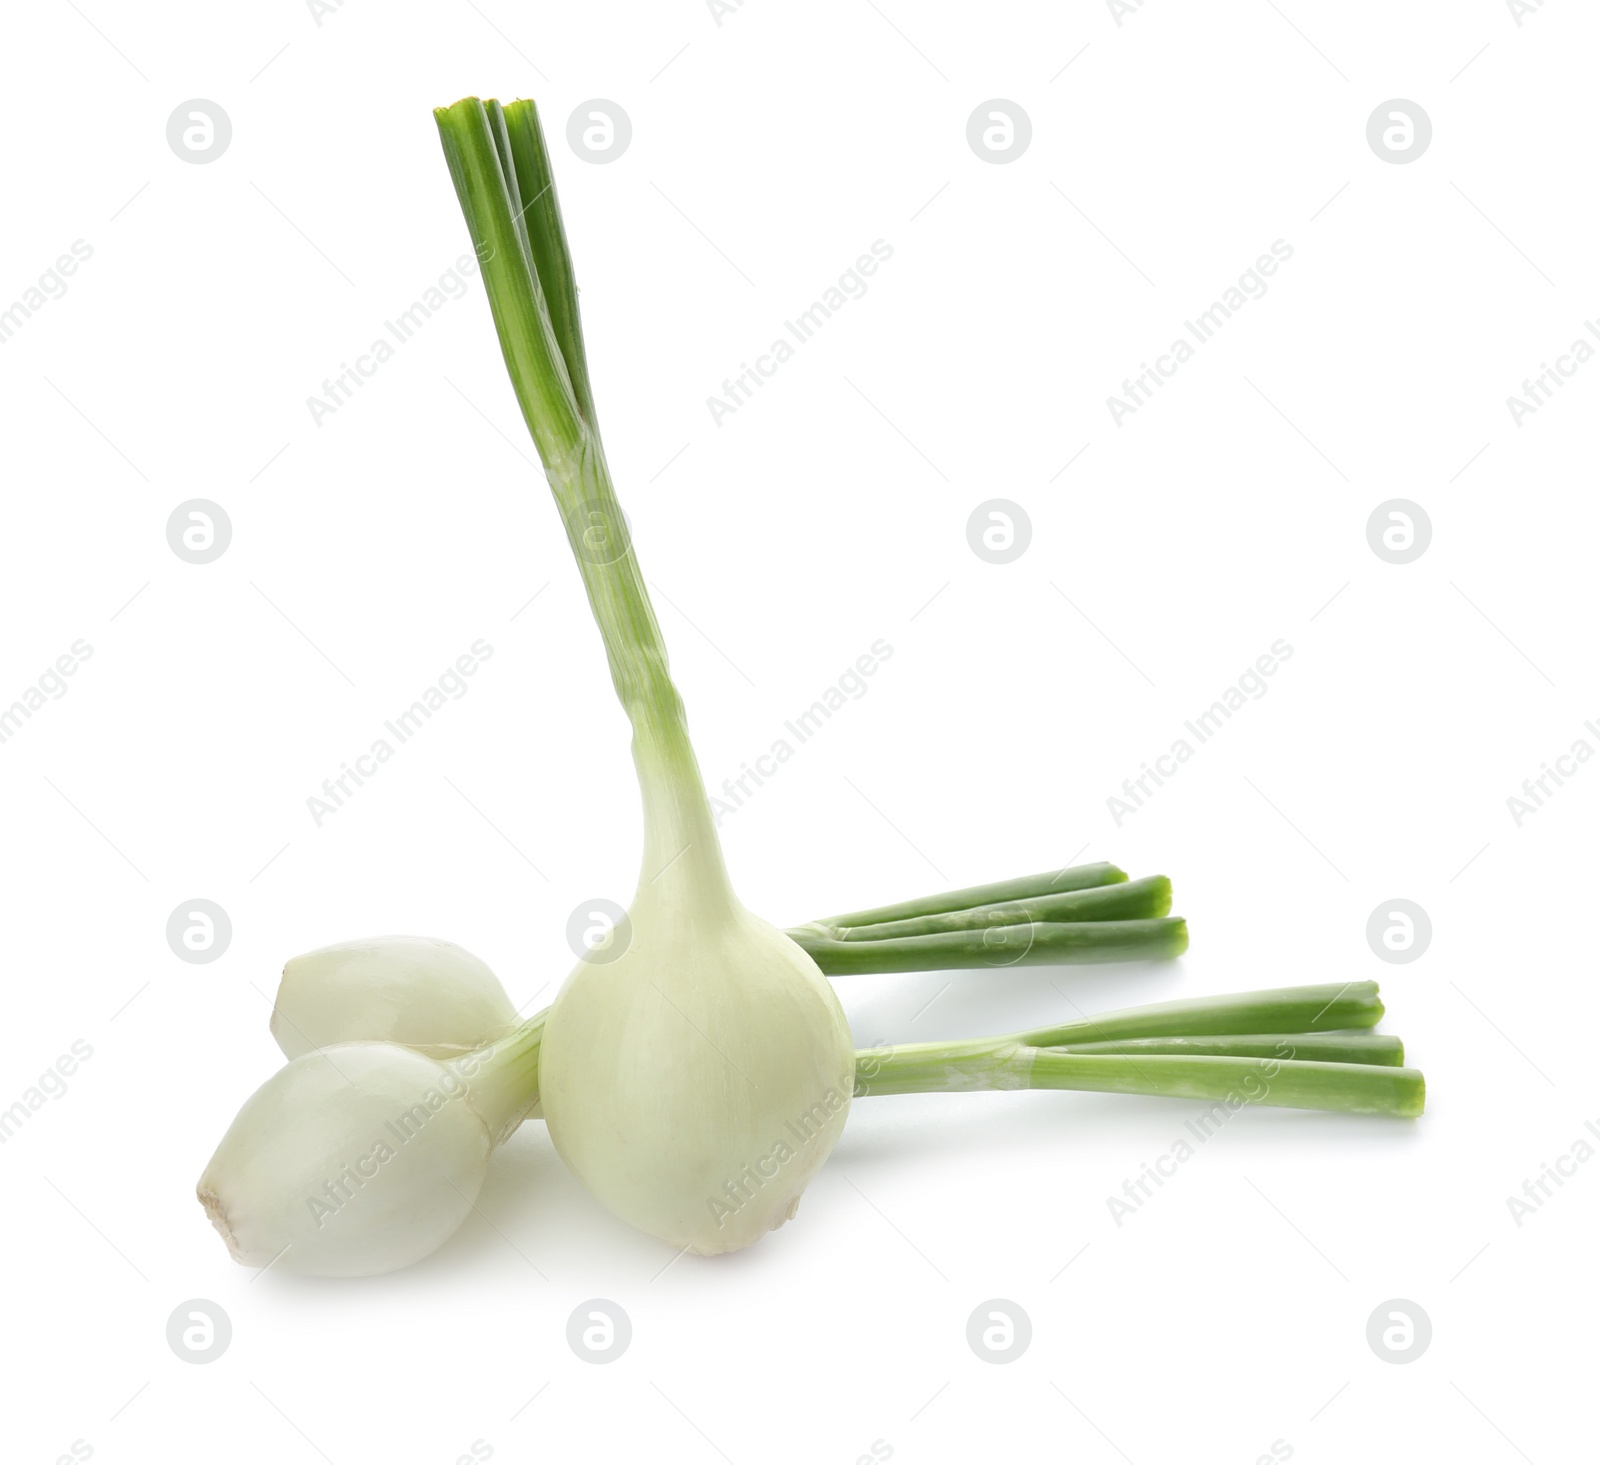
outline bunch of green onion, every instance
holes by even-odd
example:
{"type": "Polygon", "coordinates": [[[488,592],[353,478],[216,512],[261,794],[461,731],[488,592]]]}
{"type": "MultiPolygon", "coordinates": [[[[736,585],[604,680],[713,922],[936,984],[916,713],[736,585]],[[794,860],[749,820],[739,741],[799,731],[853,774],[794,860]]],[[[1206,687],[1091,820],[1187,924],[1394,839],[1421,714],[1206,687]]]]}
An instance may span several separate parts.
{"type": "Polygon", "coordinates": [[[558,1153],[599,1202],[628,1222],[676,1247],[708,1254],[742,1248],[789,1219],[844,1128],[852,1097],[924,1091],[1065,1088],[1407,1116],[1421,1112],[1423,1076],[1403,1066],[1399,1041],[1367,1033],[1383,1010],[1370,982],[1168,1003],[1003,1037],[857,1052],[828,975],[1177,956],[1188,943],[1164,877],[1133,881],[1110,865],[1085,866],[780,930],[747,910],[732,889],[647,588],[608,471],[592,404],[572,267],[535,105],[466,99],[435,114],[517,400],[543,463],[632,732],[644,813],[644,854],[624,951],[610,962],[579,961],[551,1008],[522,1023],[490,970],[458,947],[418,938],[381,938],[317,951],[288,964],[274,1014],[274,1032],[291,1061],[248,1100],[200,1180],[199,1197],[238,1261],[320,1274],[361,1275],[404,1267],[441,1245],[471,1210],[493,1150],[533,1113],[541,1111],[558,1153]]]}

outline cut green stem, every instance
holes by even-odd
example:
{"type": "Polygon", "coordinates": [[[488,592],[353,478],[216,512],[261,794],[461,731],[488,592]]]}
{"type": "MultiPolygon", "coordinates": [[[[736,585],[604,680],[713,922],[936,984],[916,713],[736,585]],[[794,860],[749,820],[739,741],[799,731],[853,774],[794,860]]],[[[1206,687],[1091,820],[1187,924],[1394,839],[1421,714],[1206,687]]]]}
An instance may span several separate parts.
{"type": "Polygon", "coordinates": [[[833,928],[877,925],[920,917],[973,909],[1113,884],[1129,880],[1127,874],[1113,864],[1097,862],[943,893],[829,918],[814,923],[817,927],[833,928]]]}
{"type": "Polygon", "coordinates": [[[1163,875],[1071,891],[1030,897],[888,921],[856,925],[813,924],[812,928],[819,937],[844,941],[875,941],[1032,923],[1087,922],[1160,918],[1171,911],[1171,881],[1163,875]]]}
{"type": "Polygon", "coordinates": [[[1184,1056],[1165,1054],[1073,1054],[1002,1040],[985,1044],[923,1044],[874,1051],[870,1058],[858,1057],[858,1096],[928,1092],[962,1092],[980,1090],[1065,1089],[1211,1101],[1233,1110],[1249,1104],[1414,1118],[1422,1112],[1425,1098],[1424,1076],[1418,1070],[1381,1065],[1223,1056],[1184,1056]]]}
{"type": "Polygon", "coordinates": [[[580,415],[592,428],[596,424],[579,311],[577,286],[554,181],[535,103],[527,99],[504,104],[503,116],[532,269],[541,286],[552,329],[561,352],[580,415]]]}
{"type": "Polygon", "coordinates": [[[539,279],[531,270],[531,251],[522,204],[512,168],[514,162],[503,114],[497,105],[492,113],[478,98],[468,98],[434,112],[445,154],[484,279],[501,347],[522,412],[548,472],[564,467],[581,453],[583,426],[572,384],[546,308],[539,279]]]}
{"type": "Polygon", "coordinates": [[[787,934],[809,953],[823,972],[829,976],[1030,965],[1074,964],[1171,959],[1183,954],[1188,944],[1187,925],[1180,917],[1139,920],[1043,922],[877,940],[838,940],[817,935],[814,927],[792,928],[787,934]]]}
{"type": "Polygon", "coordinates": [[[1101,1054],[1241,1057],[1365,1064],[1396,1067],[1404,1066],[1404,1046],[1398,1036],[1365,1032],[1335,1032],[1331,1033],[1277,1033],[1273,1034],[1154,1037],[1056,1045],[1051,1051],[1088,1055],[1101,1054]]]}
{"type": "Polygon", "coordinates": [[[1035,1046],[1054,1048],[1072,1044],[1136,1038],[1241,1034],[1277,1034],[1371,1028],[1385,1011],[1375,982],[1335,983],[1195,998],[1119,1010],[1082,1019],[1077,1022],[1016,1034],[1016,1041],[1035,1046]]]}
{"type": "Polygon", "coordinates": [[[1140,1094],[1201,1100],[1246,1102],[1268,1106],[1415,1117],[1423,1111],[1426,1085],[1421,1071],[1407,1068],[1294,1060],[1281,1062],[1213,1056],[1193,1057],[1171,1056],[1073,1055],[1042,1051],[1035,1055],[1029,1078],[1029,1087],[1140,1094]]]}

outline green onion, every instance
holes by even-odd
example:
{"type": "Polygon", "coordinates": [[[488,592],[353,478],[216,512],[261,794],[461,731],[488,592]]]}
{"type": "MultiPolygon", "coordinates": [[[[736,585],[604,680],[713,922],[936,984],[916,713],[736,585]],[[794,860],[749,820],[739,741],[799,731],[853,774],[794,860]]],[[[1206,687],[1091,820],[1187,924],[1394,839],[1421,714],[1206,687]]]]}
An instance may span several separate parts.
{"type": "Polygon", "coordinates": [[[586,390],[576,306],[564,309],[572,276],[535,113],[526,103],[503,110],[471,97],[435,114],[446,157],[482,272],[505,363],[564,525],[607,656],[615,689],[633,728],[633,754],[644,806],[645,847],[639,884],[629,908],[630,945],[610,964],[580,963],[550,1009],[540,1059],[542,1104],[555,1147],[582,1182],[615,1214],[677,1247],[717,1253],[749,1244],[788,1217],[842,1130],[854,1079],[854,1053],[844,1012],[815,962],[786,935],[743,908],[730,884],[662,637],[609,473],[586,390]],[[818,1114],[804,1149],[750,1205],[718,1211],[719,1178],[772,1148],[793,1115],[818,1114]]]}
{"type": "Polygon", "coordinates": [[[303,1050],[248,1101],[201,1177],[200,1200],[239,1261],[319,1274],[361,1275],[405,1265],[436,1247],[471,1210],[493,1150],[542,1104],[557,1151],[594,1195],[622,1218],[675,1246],[709,1254],[740,1248],[789,1218],[841,1132],[853,1095],[1059,1088],[1403,1116],[1421,1113],[1426,1090],[1397,1042],[1366,1032],[1384,1011],[1373,983],[1296,988],[1156,1004],[1009,1036],[854,1051],[846,1020],[823,974],[1177,956],[1188,942],[1164,876],[1134,882],[1113,865],[1083,866],[858,912],[784,933],[746,910],[732,891],[662,638],[598,437],[571,262],[535,107],[467,99],[435,114],[517,401],[539,451],[631,731],[646,834],[627,947],[609,964],[580,963],[549,1010],[517,1025],[494,974],[459,948],[405,937],[345,944],[290,963],[272,1025],[281,1045],[303,1050]],[[323,1044],[340,1027],[380,1040],[323,1044]],[[335,990],[313,996],[317,972],[336,972],[335,990]]]}

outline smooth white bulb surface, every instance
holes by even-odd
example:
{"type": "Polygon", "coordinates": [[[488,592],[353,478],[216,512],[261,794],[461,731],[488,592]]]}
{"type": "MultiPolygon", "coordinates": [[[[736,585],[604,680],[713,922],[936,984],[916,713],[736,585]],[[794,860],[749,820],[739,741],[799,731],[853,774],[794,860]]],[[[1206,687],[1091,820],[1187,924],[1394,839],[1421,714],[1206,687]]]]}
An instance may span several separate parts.
{"type": "Polygon", "coordinates": [[[435,1057],[449,1057],[498,1038],[514,1025],[517,1013],[498,978],[482,960],[450,942],[416,936],[384,936],[337,943],[293,958],[285,965],[271,1020],[271,1031],[285,1055],[291,1059],[334,1043],[380,1041],[406,1045],[435,1057]]]}
{"type": "Polygon", "coordinates": [[[197,1186],[198,1196],[235,1259],[245,1265],[327,1276],[364,1276],[403,1268],[438,1248],[469,1214],[483,1181],[493,1144],[490,1125],[474,1108],[462,1079],[439,1063],[403,1047],[378,1042],[334,1046],[290,1061],[249,1098],[219,1145],[197,1186]]]}
{"type": "Polygon", "coordinates": [[[623,956],[608,964],[582,964],[572,973],[551,1010],[540,1054],[542,1109],[558,1152],[594,1195],[620,1218],[674,1246],[709,1255],[747,1246],[793,1215],[802,1192],[826,1159],[844,1126],[854,1082],[854,1048],[846,1019],[831,987],[808,955],[774,927],[743,910],[703,910],[679,892],[674,899],[642,895],[630,912],[631,942],[623,956]]]}

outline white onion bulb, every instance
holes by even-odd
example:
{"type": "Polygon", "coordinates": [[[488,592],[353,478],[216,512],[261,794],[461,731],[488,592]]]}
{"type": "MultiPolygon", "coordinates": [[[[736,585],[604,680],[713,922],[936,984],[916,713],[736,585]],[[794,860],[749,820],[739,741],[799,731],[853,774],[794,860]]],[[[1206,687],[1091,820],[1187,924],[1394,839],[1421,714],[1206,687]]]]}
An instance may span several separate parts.
{"type": "Polygon", "coordinates": [[[364,1276],[405,1267],[432,1252],[455,1231],[471,1211],[484,1179],[490,1154],[523,1118],[536,1085],[538,1020],[493,1047],[445,1064],[393,1043],[353,1043],[334,1046],[291,1060],[248,1099],[208,1163],[197,1187],[198,1197],[235,1259],[244,1265],[331,1276],[364,1276]]]}
{"type": "Polygon", "coordinates": [[[450,942],[414,936],[384,936],[337,943],[293,958],[284,967],[270,1026],[283,1053],[291,1059],[332,1044],[355,1041],[380,1041],[401,1044],[441,1059],[466,1052],[507,1033],[516,1023],[516,1011],[499,980],[482,960],[450,942]]]}

